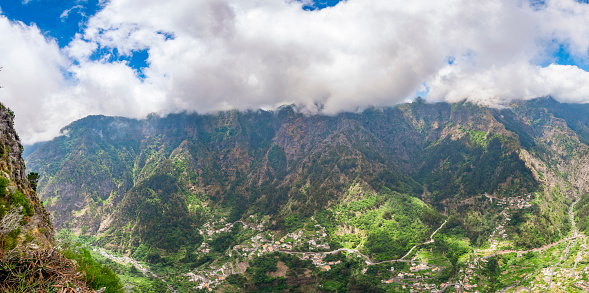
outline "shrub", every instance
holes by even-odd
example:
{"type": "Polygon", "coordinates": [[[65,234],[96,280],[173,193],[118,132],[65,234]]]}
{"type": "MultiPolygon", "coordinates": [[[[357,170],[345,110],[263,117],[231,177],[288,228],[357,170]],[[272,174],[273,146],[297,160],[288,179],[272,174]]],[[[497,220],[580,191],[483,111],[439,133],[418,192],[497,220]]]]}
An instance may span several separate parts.
{"type": "Polygon", "coordinates": [[[69,259],[75,260],[78,265],[78,271],[85,272],[85,279],[88,285],[94,289],[98,290],[104,287],[106,288],[104,293],[120,293],[124,292],[122,284],[121,284],[118,276],[108,267],[94,260],[87,249],[73,246],[75,247],[69,247],[62,253],[69,259]]]}
{"type": "Polygon", "coordinates": [[[3,177],[0,177],[0,197],[2,197],[6,196],[7,192],[6,188],[7,188],[9,181],[9,180],[3,177]]]}
{"type": "Polygon", "coordinates": [[[7,189],[8,185],[10,181],[6,178],[0,176],[0,196],[4,201],[6,203],[10,206],[17,207],[23,207],[23,213],[28,216],[32,216],[34,214],[34,210],[29,201],[24,194],[19,191],[16,191],[9,193],[7,189]]]}
{"type": "Polygon", "coordinates": [[[28,199],[26,198],[24,194],[18,191],[17,191],[13,193],[12,193],[10,197],[9,203],[13,205],[19,206],[23,208],[23,213],[28,216],[33,216],[34,212],[33,208],[30,204],[28,199]]]}

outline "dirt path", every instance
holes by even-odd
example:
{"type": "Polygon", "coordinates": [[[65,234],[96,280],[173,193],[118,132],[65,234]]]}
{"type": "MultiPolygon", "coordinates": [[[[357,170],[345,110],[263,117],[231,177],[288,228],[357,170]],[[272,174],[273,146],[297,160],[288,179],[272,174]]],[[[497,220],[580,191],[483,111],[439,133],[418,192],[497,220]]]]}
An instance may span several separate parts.
{"type": "Polygon", "coordinates": [[[445,220],[443,224],[430,235],[430,240],[427,241],[423,243],[414,245],[410,250],[411,251],[407,252],[402,258],[401,256],[400,260],[406,259],[405,258],[410,255],[413,250],[418,246],[432,243],[434,242],[433,238],[436,233],[447,223],[447,220],[445,220]]]}

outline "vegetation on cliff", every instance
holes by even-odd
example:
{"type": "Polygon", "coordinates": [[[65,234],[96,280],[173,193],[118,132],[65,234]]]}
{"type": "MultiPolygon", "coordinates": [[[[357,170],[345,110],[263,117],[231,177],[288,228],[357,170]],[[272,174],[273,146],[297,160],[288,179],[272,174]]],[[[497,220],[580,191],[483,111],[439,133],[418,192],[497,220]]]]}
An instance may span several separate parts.
{"type": "Polygon", "coordinates": [[[0,292],[66,292],[71,289],[77,292],[92,292],[102,288],[106,292],[121,292],[122,287],[116,275],[107,267],[94,261],[86,250],[81,249],[64,248],[56,246],[53,237],[53,228],[48,215],[36,194],[36,181],[39,176],[35,173],[26,174],[22,154],[22,147],[13,126],[14,113],[0,103],[0,292]]]}

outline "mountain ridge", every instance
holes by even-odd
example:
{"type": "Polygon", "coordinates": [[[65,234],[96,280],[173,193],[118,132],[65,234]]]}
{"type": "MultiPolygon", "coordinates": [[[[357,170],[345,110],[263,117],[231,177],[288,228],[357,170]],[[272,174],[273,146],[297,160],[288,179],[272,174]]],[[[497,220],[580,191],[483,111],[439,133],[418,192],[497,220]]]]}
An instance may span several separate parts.
{"type": "MultiPolygon", "coordinates": [[[[77,121],[64,128],[63,135],[41,146],[27,158],[27,166],[40,174],[39,191],[59,230],[72,232],[98,246],[160,266],[164,263],[181,271],[217,264],[214,259],[235,258],[230,252],[252,236],[248,225],[262,225],[266,234],[292,233],[313,225],[324,227],[326,238],[318,242],[327,247],[353,249],[377,261],[388,261],[409,254],[423,253],[421,246],[433,245],[445,261],[437,265],[452,268],[447,277],[457,274],[463,257],[486,247],[525,250],[567,240],[573,228],[569,215],[569,208],[588,191],[584,183],[589,171],[587,145],[589,121],[580,119],[587,107],[574,107],[545,98],[528,101],[514,101],[509,108],[498,109],[482,107],[468,102],[428,104],[421,100],[392,107],[329,116],[300,114],[292,107],[284,107],[276,111],[230,111],[203,115],[192,113],[171,114],[163,117],[153,115],[141,120],[118,117],[92,116],[77,121]],[[211,235],[204,232],[219,223],[248,223],[245,227],[211,235]],[[497,205],[518,202],[510,212],[497,205]],[[502,230],[503,240],[496,238],[499,225],[502,230]],[[432,233],[442,226],[446,223],[434,240],[432,233]],[[204,254],[201,245],[212,245],[204,254]]],[[[178,280],[175,286],[188,286],[178,280]]]]}

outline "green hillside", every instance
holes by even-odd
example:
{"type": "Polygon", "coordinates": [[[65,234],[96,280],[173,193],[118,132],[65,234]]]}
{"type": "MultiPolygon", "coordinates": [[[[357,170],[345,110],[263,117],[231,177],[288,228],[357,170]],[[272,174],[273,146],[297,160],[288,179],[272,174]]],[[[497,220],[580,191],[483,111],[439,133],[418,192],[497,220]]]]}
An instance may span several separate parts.
{"type": "MultiPolygon", "coordinates": [[[[27,157],[27,168],[40,174],[38,192],[61,236],[96,249],[119,265],[117,270],[131,292],[142,292],[153,286],[187,292],[202,290],[267,292],[312,291],[393,292],[418,290],[478,290],[490,292],[508,287],[548,288],[554,282],[544,280],[543,268],[565,269],[570,258],[578,272],[585,266],[570,253],[585,253],[578,242],[576,226],[583,232],[587,221],[585,193],[589,108],[557,103],[549,98],[515,102],[507,109],[492,109],[464,102],[428,104],[421,100],[395,107],[329,116],[301,114],[291,105],[275,111],[223,112],[205,115],[185,113],[163,116],[152,115],[142,120],[90,115],[62,129],[62,135],[39,147],[27,157]],[[517,272],[527,278],[512,280],[509,271],[517,272]],[[566,260],[552,259],[545,254],[560,255],[566,253],[566,260]],[[577,226],[572,225],[571,214],[578,209],[577,226]],[[510,252],[527,255],[525,259],[512,258],[510,252]]],[[[580,278],[558,280],[574,291],[580,278]]]]}

